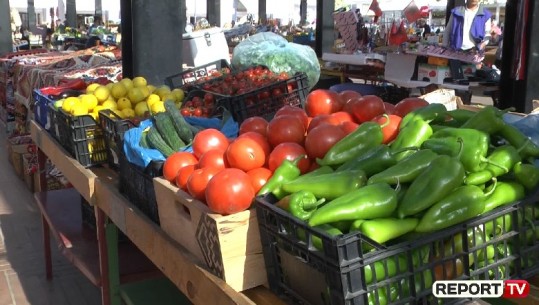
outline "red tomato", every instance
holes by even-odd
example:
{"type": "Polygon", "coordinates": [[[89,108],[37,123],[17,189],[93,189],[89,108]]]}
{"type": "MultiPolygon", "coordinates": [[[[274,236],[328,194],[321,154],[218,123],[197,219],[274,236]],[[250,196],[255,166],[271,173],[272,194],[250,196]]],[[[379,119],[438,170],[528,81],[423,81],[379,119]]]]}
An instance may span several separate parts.
{"type": "Polygon", "coordinates": [[[188,179],[192,173],[193,173],[197,166],[198,165],[193,164],[192,165],[188,165],[181,168],[178,172],[178,174],[175,181],[177,186],[182,189],[186,191],[187,191],[187,183],[188,179]]]}
{"type": "Polygon", "coordinates": [[[205,152],[216,148],[224,151],[228,148],[229,141],[223,133],[216,129],[209,128],[211,129],[205,129],[197,133],[193,140],[193,151],[195,156],[199,158],[205,152]]]}
{"type": "Polygon", "coordinates": [[[305,109],[308,116],[314,117],[321,114],[330,114],[341,110],[343,106],[340,95],[337,93],[329,90],[323,89],[317,89],[308,93],[305,103],[305,109]]]}
{"type": "Polygon", "coordinates": [[[331,125],[338,125],[341,123],[338,117],[332,116],[333,115],[322,114],[324,115],[319,115],[313,118],[310,123],[307,132],[308,133],[313,129],[320,125],[326,124],[331,125]]]}
{"type": "Polygon", "coordinates": [[[260,168],[253,169],[247,172],[247,174],[250,178],[251,179],[251,183],[256,194],[264,185],[265,185],[272,175],[272,172],[268,169],[264,167],[260,167],[260,168]]]}
{"type": "Polygon", "coordinates": [[[239,137],[234,141],[230,144],[226,151],[226,158],[230,167],[237,168],[246,171],[257,168],[261,167],[265,164],[266,158],[264,150],[257,141],[251,138],[247,137],[239,137]]]}
{"type": "Polygon", "coordinates": [[[354,122],[344,122],[339,125],[339,126],[345,133],[347,135],[351,133],[357,129],[358,126],[359,128],[359,124],[358,124],[354,122]]]}
{"type": "Polygon", "coordinates": [[[215,167],[223,169],[229,165],[226,162],[225,151],[224,151],[220,149],[212,149],[210,150],[205,152],[200,158],[198,164],[198,168],[213,167],[215,167]]]}
{"type": "Polygon", "coordinates": [[[313,171],[319,168],[321,166],[316,162],[312,162],[310,167],[308,171],[309,172],[313,171]]]}
{"type": "Polygon", "coordinates": [[[338,126],[326,124],[323,124],[311,130],[308,134],[305,141],[305,148],[308,156],[313,160],[317,158],[323,158],[329,149],[336,143],[346,136],[345,132],[338,126]]]}
{"type": "Polygon", "coordinates": [[[307,114],[302,108],[292,106],[288,105],[284,105],[286,106],[281,107],[276,113],[274,117],[276,117],[284,115],[292,115],[297,117],[304,125],[305,129],[307,129],[309,122],[307,114]]]}
{"type": "Polygon", "coordinates": [[[344,111],[340,111],[332,114],[330,116],[337,118],[341,124],[342,123],[348,121],[353,122],[354,120],[353,116],[349,113],[344,111]]]}
{"type": "Polygon", "coordinates": [[[223,169],[212,167],[204,167],[206,168],[197,169],[192,172],[187,181],[187,189],[189,193],[194,198],[201,201],[205,202],[205,192],[207,185],[211,178],[223,169]]]}
{"type": "Polygon", "coordinates": [[[357,99],[361,97],[362,96],[359,92],[351,90],[345,90],[339,93],[340,97],[341,95],[341,100],[343,104],[343,105],[347,103],[350,100],[354,98],[357,99]]]}
{"type": "Polygon", "coordinates": [[[387,102],[384,102],[386,113],[386,114],[390,115],[388,114],[394,114],[395,109],[395,105],[387,102]]]}
{"type": "Polygon", "coordinates": [[[192,154],[188,152],[176,152],[168,157],[165,161],[163,165],[163,175],[166,180],[173,182],[175,179],[179,170],[183,167],[188,165],[195,164],[198,162],[197,158],[192,154]]]}
{"type": "Polygon", "coordinates": [[[356,122],[360,123],[372,120],[375,117],[384,113],[385,113],[384,103],[382,99],[377,96],[373,95],[366,95],[361,98],[356,102],[352,106],[353,115],[356,120],[356,122]]]}
{"type": "Polygon", "coordinates": [[[395,105],[394,113],[393,114],[403,117],[407,114],[415,109],[427,106],[429,103],[425,100],[421,98],[415,97],[410,97],[402,100],[395,105]]]}
{"type": "Polygon", "coordinates": [[[271,147],[266,137],[256,132],[248,132],[239,136],[238,138],[244,137],[248,137],[256,141],[264,151],[266,158],[266,164],[268,159],[271,152],[271,147]]]}
{"type": "Polygon", "coordinates": [[[227,215],[237,213],[245,210],[249,208],[256,193],[251,183],[250,177],[244,172],[238,169],[233,168],[229,168],[223,170],[214,176],[208,183],[205,193],[206,201],[211,211],[224,215],[227,215]]]}
{"type": "Polygon", "coordinates": [[[241,135],[247,132],[257,132],[264,136],[266,136],[267,127],[268,123],[263,117],[255,116],[253,117],[247,118],[246,120],[242,122],[240,126],[239,133],[241,135]]]}
{"type": "Polygon", "coordinates": [[[396,115],[389,115],[384,115],[378,116],[372,120],[376,122],[382,126],[383,138],[383,144],[387,144],[394,140],[397,136],[399,132],[399,128],[402,118],[396,115]]]}
{"type": "Polygon", "coordinates": [[[289,115],[280,115],[282,116],[274,117],[268,125],[267,131],[267,135],[268,141],[272,147],[275,147],[281,143],[290,142],[298,143],[298,145],[303,145],[305,136],[305,131],[304,124],[300,121],[295,116],[289,115]]]}
{"type": "Polygon", "coordinates": [[[302,155],[305,156],[298,161],[298,166],[302,174],[307,172],[310,167],[310,161],[304,148],[300,145],[296,143],[289,143],[282,143],[275,147],[271,153],[269,159],[268,163],[270,171],[274,172],[276,168],[280,166],[283,160],[287,159],[288,160],[293,161],[302,155]]]}
{"type": "Polygon", "coordinates": [[[358,102],[361,97],[357,98],[353,98],[349,99],[346,103],[343,104],[343,108],[342,111],[346,112],[352,115],[353,117],[353,112],[352,107],[354,104],[358,102]]]}

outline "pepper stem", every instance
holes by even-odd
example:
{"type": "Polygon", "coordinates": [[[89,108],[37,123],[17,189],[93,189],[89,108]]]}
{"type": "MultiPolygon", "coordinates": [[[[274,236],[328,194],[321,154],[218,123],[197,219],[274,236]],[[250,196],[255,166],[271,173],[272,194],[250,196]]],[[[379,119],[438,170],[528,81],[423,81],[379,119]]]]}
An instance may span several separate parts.
{"type": "Polygon", "coordinates": [[[486,158],[482,157],[481,158],[481,162],[483,162],[497,167],[501,169],[506,173],[510,172],[508,171],[510,170],[506,167],[498,163],[492,161],[486,158]]]}
{"type": "Polygon", "coordinates": [[[380,126],[382,129],[390,124],[390,118],[388,114],[384,113],[382,116],[387,119],[385,120],[386,121],[382,124],[380,126]]]}
{"type": "Polygon", "coordinates": [[[459,151],[457,155],[457,159],[459,159],[460,161],[464,148],[463,150],[464,146],[464,142],[462,138],[461,137],[457,137],[457,142],[459,142],[460,146],[459,151]]]}
{"type": "Polygon", "coordinates": [[[493,181],[493,185],[490,187],[489,187],[488,191],[484,194],[486,198],[487,197],[490,196],[495,190],[497,186],[497,180],[494,176],[491,180],[493,181]]]}

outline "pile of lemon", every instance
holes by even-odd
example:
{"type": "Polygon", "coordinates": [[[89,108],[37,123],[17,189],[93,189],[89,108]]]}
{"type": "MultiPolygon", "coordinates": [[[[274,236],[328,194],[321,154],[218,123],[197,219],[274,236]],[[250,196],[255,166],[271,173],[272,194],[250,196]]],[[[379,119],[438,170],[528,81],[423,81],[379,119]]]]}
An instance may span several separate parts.
{"type": "Polygon", "coordinates": [[[185,96],[184,90],[178,88],[171,90],[168,86],[164,85],[158,87],[148,84],[144,77],[139,76],[132,79],[124,78],[119,82],[102,85],[95,83],[89,85],[86,89],[86,93],[76,97],[69,97],[60,102],[55,105],[74,116],[85,115],[90,115],[97,120],[99,116],[99,111],[105,109],[109,109],[113,111],[122,118],[144,117],[149,113],[157,113],[165,111],[164,105],[164,101],[169,100],[173,100],[179,109],[185,96]]]}

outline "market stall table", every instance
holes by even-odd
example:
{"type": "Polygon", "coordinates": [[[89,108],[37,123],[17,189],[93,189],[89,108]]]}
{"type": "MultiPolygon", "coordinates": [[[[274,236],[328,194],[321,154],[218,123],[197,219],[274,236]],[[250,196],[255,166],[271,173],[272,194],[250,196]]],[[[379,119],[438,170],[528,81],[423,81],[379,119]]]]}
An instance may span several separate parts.
{"type": "MultiPolygon", "coordinates": [[[[31,126],[32,139],[43,153],[51,158],[52,162],[63,172],[65,176],[84,197],[108,217],[115,226],[107,226],[107,230],[119,228],[194,304],[262,304],[275,305],[285,303],[266,288],[261,286],[241,292],[236,292],[222,280],[211,273],[203,267],[203,263],[169,237],[166,233],[119,193],[117,186],[118,180],[117,174],[111,170],[104,168],[85,169],[74,159],[66,155],[65,152],[51,136],[51,135],[33,120],[31,126]]],[[[119,304],[119,296],[113,292],[118,286],[118,274],[111,274],[112,304],[119,304]]],[[[115,253],[110,249],[116,245],[107,240],[106,249],[99,249],[103,253],[115,253]]],[[[110,270],[118,270],[113,264],[117,258],[109,257],[110,270]]]]}

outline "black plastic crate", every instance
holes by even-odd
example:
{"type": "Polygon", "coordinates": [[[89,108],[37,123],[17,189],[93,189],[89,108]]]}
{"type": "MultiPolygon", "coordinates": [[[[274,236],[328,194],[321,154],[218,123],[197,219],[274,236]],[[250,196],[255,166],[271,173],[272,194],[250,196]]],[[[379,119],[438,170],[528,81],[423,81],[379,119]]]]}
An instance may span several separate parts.
{"type": "Polygon", "coordinates": [[[519,212],[520,236],[520,241],[521,245],[520,249],[522,272],[523,278],[528,278],[539,274],[539,188],[535,190],[534,194],[522,202],[519,212]]]}
{"type": "Polygon", "coordinates": [[[162,169],[164,161],[153,161],[148,165],[146,169],[141,168],[134,164],[128,161],[122,149],[120,150],[119,157],[119,191],[127,198],[138,208],[154,222],[159,225],[159,217],[157,203],[153,181],[154,177],[162,176],[162,169]]]}
{"type": "MultiPolygon", "coordinates": [[[[231,96],[223,95],[209,91],[215,95],[215,105],[216,109],[222,107],[230,111],[234,120],[240,124],[246,119],[255,116],[260,116],[269,121],[282,106],[287,105],[302,107],[309,92],[308,81],[307,77],[305,73],[298,73],[286,80],[277,81],[273,83],[252,91],[243,94],[231,96]],[[280,93],[276,95],[277,89],[280,93]],[[265,98],[262,96],[269,96],[265,98]]],[[[216,79],[208,82],[221,81],[223,79],[216,79]]]]}
{"type": "Polygon", "coordinates": [[[217,61],[211,62],[205,65],[185,70],[179,73],[165,78],[164,83],[172,89],[176,88],[180,88],[186,91],[193,89],[192,85],[196,83],[203,82],[212,76],[216,72],[226,73],[231,71],[228,61],[222,59],[217,61]]]}
{"type": "Polygon", "coordinates": [[[502,226],[497,230],[487,229],[501,219],[515,220],[518,216],[519,203],[512,204],[466,222],[435,233],[423,234],[413,233],[386,246],[378,245],[360,233],[356,232],[332,237],[324,232],[313,228],[273,205],[277,200],[271,196],[256,197],[257,216],[270,288],[278,294],[303,304],[323,305],[332,304],[358,305],[377,304],[430,304],[434,303],[451,304],[468,301],[461,299],[435,299],[430,288],[435,280],[499,279],[520,278],[520,261],[517,254],[519,249],[517,228],[502,226]],[[504,249],[514,248],[515,254],[504,249]],[[321,246],[316,247],[312,240],[320,240],[316,244],[321,246]]]}
{"type": "Polygon", "coordinates": [[[48,111],[51,127],[49,131],[65,150],[82,165],[85,167],[89,167],[106,163],[108,159],[107,151],[104,134],[102,128],[94,119],[91,115],[72,116],[61,109],[55,109],[53,105],[49,105],[49,111],[48,111]]]}
{"type": "Polygon", "coordinates": [[[137,123],[131,120],[127,119],[123,119],[119,116],[113,111],[109,109],[105,109],[100,111],[99,112],[99,121],[104,134],[105,143],[107,151],[108,158],[108,163],[111,168],[118,169],[119,167],[119,149],[122,149],[118,145],[118,143],[122,143],[124,133],[128,130],[138,125],[137,123]]]}

